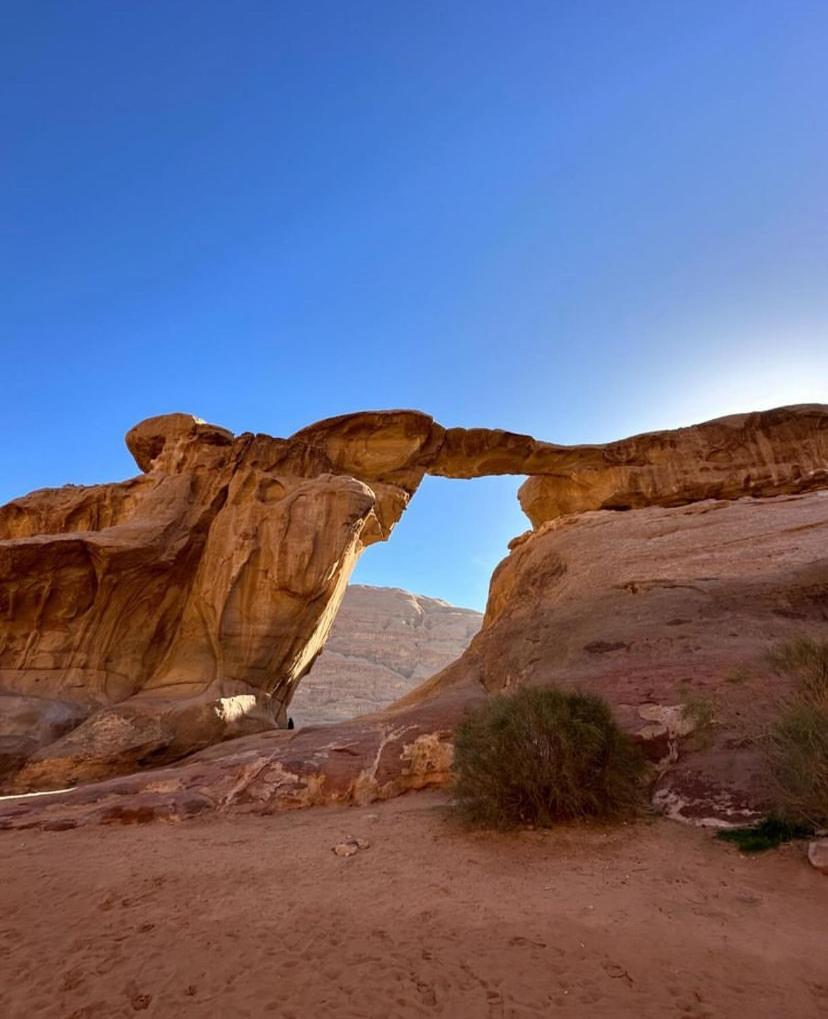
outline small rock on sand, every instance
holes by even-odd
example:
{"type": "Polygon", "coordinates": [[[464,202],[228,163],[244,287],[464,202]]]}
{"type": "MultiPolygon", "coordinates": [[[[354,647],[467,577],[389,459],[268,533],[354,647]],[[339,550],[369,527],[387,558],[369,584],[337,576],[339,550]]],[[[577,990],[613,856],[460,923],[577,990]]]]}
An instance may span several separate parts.
{"type": "Polygon", "coordinates": [[[332,851],[338,856],[347,858],[353,856],[360,850],[365,850],[371,847],[368,841],[357,837],[349,836],[346,839],[332,847],[332,851]]]}
{"type": "Polygon", "coordinates": [[[828,838],[823,838],[810,842],[808,850],[808,860],[814,867],[822,873],[828,876],[828,838]]]}

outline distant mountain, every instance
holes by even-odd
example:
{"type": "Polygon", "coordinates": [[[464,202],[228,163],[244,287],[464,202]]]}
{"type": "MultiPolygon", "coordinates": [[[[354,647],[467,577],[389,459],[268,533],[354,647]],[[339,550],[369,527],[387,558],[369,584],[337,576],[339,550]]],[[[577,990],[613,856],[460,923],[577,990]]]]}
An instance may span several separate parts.
{"type": "Polygon", "coordinates": [[[461,655],[481,626],[482,614],[473,610],[455,607],[441,600],[410,593],[402,589],[353,585],[348,589],[327,644],[309,674],[302,681],[288,711],[297,726],[334,722],[379,710],[408,692],[461,655]]]}

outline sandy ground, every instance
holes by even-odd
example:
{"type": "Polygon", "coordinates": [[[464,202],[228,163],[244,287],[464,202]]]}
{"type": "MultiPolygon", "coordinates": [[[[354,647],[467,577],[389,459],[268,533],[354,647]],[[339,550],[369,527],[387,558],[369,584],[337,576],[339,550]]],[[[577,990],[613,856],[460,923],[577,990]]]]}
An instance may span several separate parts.
{"type": "Polygon", "coordinates": [[[700,831],[663,820],[610,830],[572,828],[512,835],[470,834],[455,826],[440,794],[415,794],[371,808],[323,808],[291,814],[54,832],[0,832],[0,969],[0,1017],[108,1017],[281,1017],[298,1019],[437,1016],[491,1019],[543,1016],[801,1018],[828,1016],[828,880],[805,864],[801,845],[758,858],[746,858],[700,831]],[[347,860],[330,851],[347,834],[364,838],[371,846],[347,860]]]}

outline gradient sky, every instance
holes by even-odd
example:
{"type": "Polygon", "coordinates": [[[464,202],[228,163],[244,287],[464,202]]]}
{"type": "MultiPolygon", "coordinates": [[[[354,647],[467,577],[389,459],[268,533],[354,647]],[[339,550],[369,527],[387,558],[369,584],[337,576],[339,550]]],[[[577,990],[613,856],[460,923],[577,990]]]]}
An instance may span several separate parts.
{"type": "MultiPolygon", "coordinates": [[[[560,442],[600,441],[747,409],[828,398],[828,3],[622,1],[282,2],[1,0],[0,5],[0,354],[0,502],[44,485],[121,479],[136,472],[120,437],[133,423],[150,415],[183,409],[232,429],[285,435],[318,418],[366,408],[414,407],[449,425],[493,425],[560,442]]],[[[427,479],[389,543],[368,549],[354,579],[394,585],[482,608],[490,574],[510,538],[527,527],[514,497],[520,478],[461,481],[427,479]]]]}

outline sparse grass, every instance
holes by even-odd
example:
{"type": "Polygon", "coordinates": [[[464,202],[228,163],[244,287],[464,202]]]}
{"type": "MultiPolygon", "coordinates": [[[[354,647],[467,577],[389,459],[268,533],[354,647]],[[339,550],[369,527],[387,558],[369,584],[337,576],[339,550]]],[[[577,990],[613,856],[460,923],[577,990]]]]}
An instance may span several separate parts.
{"type": "Polygon", "coordinates": [[[819,827],[828,824],[828,642],[802,638],[774,648],[769,657],[770,664],[778,674],[790,677],[794,682],[792,691],[784,697],[780,716],[769,728],[765,741],[769,762],[775,779],[779,813],[782,818],[793,822],[819,827]]]}
{"type": "Polygon", "coordinates": [[[780,645],[770,651],[768,658],[769,664],[779,674],[794,677],[797,682],[797,694],[823,706],[828,700],[828,641],[818,641],[808,638],[802,637],[780,645]]]}
{"type": "Polygon", "coordinates": [[[809,838],[815,833],[813,827],[806,824],[799,824],[787,821],[775,815],[772,815],[754,825],[718,831],[715,838],[733,843],[744,853],[755,853],[765,851],[794,840],[809,838]]]}
{"type": "Polygon", "coordinates": [[[634,812],[641,799],[641,779],[646,765],[637,746],[618,728],[608,704],[599,697],[550,689],[525,688],[513,694],[493,697],[460,724],[455,739],[455,794],[458,810],[470,823],[506,829],[528,823],[546,827],[560,821],[585,818],[609,818],[634,812]]]}
{"type": "Polygon", "coordinates": [[[709,747],[713,742],[713,736],[712,727],[715,722],[716,707],[713,699],[708,695],[693,688],[689,682],[683,682],[679,688],[679,696],[681,700],[683,718],[689,722],[693,728],[686,738],[685,748],[697,751],[709,747]]]}
{"type": "Polygon", "coordinates": [[[725,674],[724,678],[726,682],[732,685],[741,685],[751,680],[754,676],[753,671],[748,667],[744,665],[739,665],[732,668],[725,674]]]}
{"type": "Polygon", "coordinates": [[[702,694],[688,692],[683,695],[682,712],[684,717],[693,723],[697,730],[704,729],[712,724],[715,716],[715,708],[712,699],[702,694]]]}

